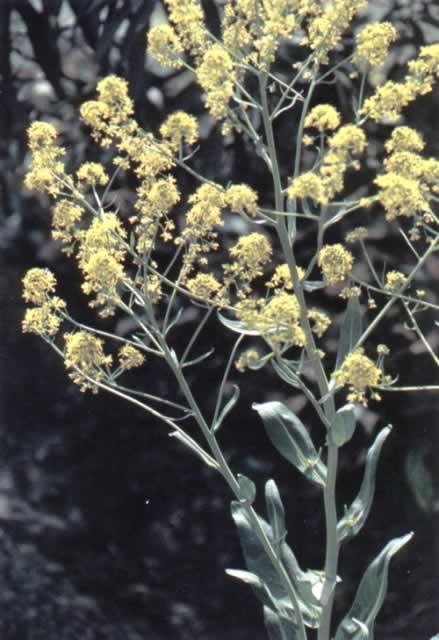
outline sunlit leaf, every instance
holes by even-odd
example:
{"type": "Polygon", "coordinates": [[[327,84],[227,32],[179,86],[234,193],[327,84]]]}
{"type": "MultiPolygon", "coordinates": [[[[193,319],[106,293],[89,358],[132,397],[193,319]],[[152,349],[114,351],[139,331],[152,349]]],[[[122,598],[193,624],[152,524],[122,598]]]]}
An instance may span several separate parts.
{"type": "Polygon", "coordinates": [[[340,447],[349,441],[352,437],[354,433],[356,425],[356,419],[354,410],[355,406],[352,404],[347,404],[337,411],[334,423],[331,425],[329,438],[338,447],[340,447]]]}

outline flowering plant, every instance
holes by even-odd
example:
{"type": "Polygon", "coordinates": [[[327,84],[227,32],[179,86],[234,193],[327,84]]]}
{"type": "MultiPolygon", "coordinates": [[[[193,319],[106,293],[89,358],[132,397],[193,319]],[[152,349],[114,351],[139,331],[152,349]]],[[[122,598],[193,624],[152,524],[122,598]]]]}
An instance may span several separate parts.
{"type": "Polygon", "coordinates": [[[366,97],[369,71],[383,64],[398,33],[391,23],[374,23],[358,31],[351,52],[342,55],[344,33],[367,3],[363,0],[231,2],[224,5],[221,39],[207,31],[201,5],[197,0],[166,0],[170,22],[154,26],[148,35],[148,51],[161,65],[191,70],[205,94],[205,105],[212,118],[220,122],[225,139],[241,136],[252,143],[272,179],[272,194],[261,195],[248,183],[221,185],[199,174],[190,164],[200,135],[197,118],[180,110],[168,116],[157,135],[143,131],[133,117],[133,106],[125,80],[109,75],[97,85],[97,99],[82,104],[81,117],[97,144],[112,153],[113,175],[100,163],[86,162],[73,174],[67,172],[54,125],[35,121],[28,130],[32,162],[25,181],[27,187],[53,196],[53,235],[68,256],[75,256],[83,279],[82,289],[103,319],[122,314],[130,317],[132,330],[125,336],[80,323],[70,315],[65,301],[55,295],[56,279],[48,269],[34,267],[23,277],[24,299],[32,305],[26,312],[22,330],[40,335],[63,359],[71,379],[83,391],[107,391],[126,400],[166,424],[173,436],[225,479],[234,497],[232,512],[248,570],[227,570],[230,575],[252,586],[262,604],[266,629],[271,640],[306,639],[313,629],[319,640],[373,639],[375,621],[386,594],[389,560],[410,540],[411,533],[390,541],[365,571],[352,605],[332,635],[332,609],[337,590],[340,548],[364,526],[373,502],[377,463],[391,426],[382,428],[369,450],[360,492],[340,519],[337,508],[336,485],[340,449],[353,438],[360,411],[384,392],[416,390],[420,387],[398,387],[383,367],[388,347],[371,343],[371,336],[393,306],[399,304],[437,365],[438,359],[416,319],[423,310],[436,307],[422,291],[413,289],[422,267],[438,248],[439,229],[434,207],[438,197],[439,161],[422,155],[425,144],[420,133],[401,123],[404,108],[418,97],[430,92],[439,74],[439,45],[423,46],[402,82],[386,81],[366,97]],[[302,569],[287,541],[284,506],[274,479],[265,484],[266,518],[255,511],[256,486],[251,479],[232,470],[220,445],[220,432],[239,399],[239,385],[229,386],[233,364],[240,373],[269,366],[288,385],[305,395],[322,427],[320,446],[315,445],[306,426],[287,404],[276,401],[253,404],[275,449],[322,492],[326,529],[324,565],[321,570],[302,569]],[[212,352],[194,355],[199,336],[213,315],[237,337],[217,390],[213,415],[207,416],[193,392],[186,372],[211,358],[212,352]],[[369,251],[368,229],[354,222],[368,209],[398,228],[414,263],[406,272],[391,270],[381,274],[369,251]],[[166,363],[178,384],[182,400],[165,398],[120,382],[128,370],[148,366],[156,360],[166,363]],[[367,149],[367,127],[383,122],[392,127],[384,146],[382,166],[371,184],[350,190],[348,174],[359,170],[367,149]],[[351,117],[345,122],[335,106],[317,101],[318,89],[342,70],[348,71],[357,84],[351,117]],[[113,207],[112,190],[118,175],[132,171],[138,180],[133,215],[125,221],[113,207]],[[296,108],[301,112],[291,160],[282,166],[276,143],[276,121],[296,108]],[[248,230],[227,248],[230,259],[218,267],[213,258],[224,241],[222,226],[238,215],[248,230]],[[173,330],[190,304],[202,309],[202,318],[185,345],[173,339],[173,330]],[[271,71],[281,45],[294,40],[304,55],[290,67],[287,79],[271,71]],[[315,247],[307,265],[297,264],[296,240],[302,228],[313,234],[315,247]],[[340,331],[333,327],[324,292],[339,296],[346,306],[340,331]],[[174,171],[180,167],[200,182],[184,204],[174,171]],[[337,334],[337,351],[327,348],[323,338],[328,330],[337,334]],[[184,205],[184,226],[177,228],[175,210],[184,205]],[[191,420],[199,427],[199,438],[184,426],[191,420]],[[170,247],[171,258],[163,265],[162,245],[170,247]],[[337,243],[326,239],[338,234],[337,243]]]}

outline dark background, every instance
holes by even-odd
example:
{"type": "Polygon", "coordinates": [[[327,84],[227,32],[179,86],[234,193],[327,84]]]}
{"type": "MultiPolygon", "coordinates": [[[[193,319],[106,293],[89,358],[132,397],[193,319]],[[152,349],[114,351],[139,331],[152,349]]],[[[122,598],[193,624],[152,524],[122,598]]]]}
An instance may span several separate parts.
{"type": "MultiPolygon", "coordinates": [[[[0,637],[4,640],[190,640],[258,640],[265,637],[260,609],[250,590],[225,575],[225,568],[244,568],[237,538],[229,513],[230,496],[223,482],[166,435],[166,429],[114,397],[82,395],[69,381],[57,356],[36,338],[19,333],[23,309],[20,280],[28,267],[40,265],[54,269],[73,313],[86,322],[94,317],[82,298],[75,266],[64,259],[50,237],[49,202],[23,191],[22,182],[28,160],[25,130],[34,119],[56,120],[72,167],[86,159],[103,158],[78,122],[78,107],[92,96],[97,79],[111,72],[127,77],[139,120],[147,130],[156,131],[160,122],[177,107],[201,116],[202,149],[192,162],[202,173],[222,183],[245,181],[255,185],[269,206],[270,186],[266,173],[243,137],[224,147],[219,129],[204,113],[200,92],[186,72],[168,73],[152,64],[145,66],[145,33],[158,4],[151,0],[88,0],[52,1],[0,0],[0,243],[2,266],[0,271],[1,321],[0,456],[0,637]]],[[[377,638],[407,640],[429,638],[439,630],[438,599],[438,402],[434,394],[387,394],[378,410],[365,412],[354,439],[342,452],[338,491],[340,505],[351,500],[361,480],[365,453],[377,428],[390,422],[396,427],[385,446],[379,468],[375,503],[364,531],[343,548],[337,617],[348,607],[363,570],[389,539],[414,529],[416,538],[393,560],[388,597],[377,624],[377,638]]],[[[323,560],[321,499],[314,489],[275,454],[250,406],[255,399],[286,399],[289,390],[269,372],[248,373],[237,409],[224,427],[221,442],[234,470],[251,476],[261,493],[266,479],[275,476],[288,509],[289,539],[303,567],[320,568],[323,560]]],[[[387,1],[371,3],[365,19],[391,19],[400,29],[400,39],[383,74],[397,79],[418,46],[439,40],[439,4],[434,2],[387,1]]],[[[389,369],[400,374],[402,383],[438,383],[435,368],[419,343],[404,329],[402,313],[396,307],[390,320],[373,338],[392,347],[389,369]]],[[[211,410],[220,365],[232,344],[232,337],[211,322],[199,347],[217,347],[212,364],[193,371],[191,383],[205,410],[211,410]]],[[[371,213],[360,223],[372,226],[374,257],[397,269],[408,259],[395,229],[384,228],[382,216],[371,213]]],[[[439,92],[435,91],[407,111],[407,122],[424,132],[431,156],[439,154],[438,125],[439,92]]],[[[344,75],[336,85],[328,85],[317,99],[334,102],[349,119],[350,79],[344,75]]],[[[132,382],[168,395],[173,389],[165,372],[147,366],[132,382]]],[[[295,117],[289,114],[278,123],[280,153],[286,165],[294,141],[295,117]]],[[[431,260],[422,285],[436,301],[439,262],[431,260]]],[[[118,183],[122,215],[130,213],[132,182],[118,183]]],[[[203,2],[212,32],[218,32],[218,11],[212,1],[203,2]]],[[[278,70],[285,71],[301,52],[282,48],[278,70]]],[[[388,132],[386,126],[369,130],[372,151],[388,132]]],[[[373,152],[357,181],[368,180],[375,169],[373,152]]],[[[304,262],[312,249],[304,232],[298,244],[304,262]]],[[[337,320],[343,307],[334,296],[325,302],[337,320]]],[[[300,413],[318,439],[323,436],[306,409],[300,413]]],[[[192,328],[196,317],[178,330],[176,343],[192,328]]],[[[188,194],[195,184],[179,173],[182,189],[188,194]]],[[[433,316],[423,315],[423,328],[432,332],[433,316]]],[[[225,239],[235,237],[237,229],[225,227],[225,239]]]]}

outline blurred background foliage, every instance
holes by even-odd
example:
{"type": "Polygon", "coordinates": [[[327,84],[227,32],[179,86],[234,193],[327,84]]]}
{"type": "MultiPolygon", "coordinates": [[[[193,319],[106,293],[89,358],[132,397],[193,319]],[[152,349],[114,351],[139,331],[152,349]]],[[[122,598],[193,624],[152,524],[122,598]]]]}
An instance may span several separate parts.
{"type": "MultiPolygon", "coordinates": [[[[82,298],[76,268],[62,257],[58,246],[50,237],[50,202],[25,191],[22,182],[29,159],[26,147],[26,129],[33,120],[46,119],[57,124],[72,168],[86,159],[106,161],[78,121],[79,104],[93,96],[97,80],[111,72],[127,78],[140,123],[153,133],[168,113],[181,108],[200,117],[201,147],[192,162],[195,169],[221,183],[246,181],[256,187],[268,205],[271,197],[268,176],[248,141],[238,136],[224,144],[219,128],[204,112],[202,94],[187,71],[164,70],[145,57],[145,33],[151,24],[163,19],[164,7],[156,0],[0,0],[0,245],[1,345],[0,434],[0,637],[5,640],[62,640],[89,639],[262,640],[265,633],[251,594],[224,575],[224,568],[242,566],[238,542],[229,514],[229,495],[219,479],[188,455],[153,421],[111,397],[85,397],[70,385],[59,361],[39,340],[19,334],[21,317],[20,280],[28,266],[48,266],[56,272],[72,311],[86,322],[94,317],[82,298]]],[[[340,503],[349,502],[361,478],[366,449],[377,421],[396,425],[381,459],[375,505],[364,531],[344,550],[338,614],[348,605],[364,568],[389,538],[415,529],[416,539],[394,564],[388,601],[379,620],[378,636],[384,640],[428,638],[439,630],[437,570],[439,565],[437,446],[438,401],[434,395],[386,395],[378,411],[363,411],[360,429],[343,453],[339,483],[340,503]]],[[[321,564],[323,523],[319,495],[272,452],[259,422],[248,408],[255,398],[286,400],[289,391],[268,372],[249,373],[242,387],[240,404],[221,436],[233,467],[253,478],[260,488],[269,476],[276,477],[289,511],[290,539],[302,564],[316,569],[321,564]]],[[[433,0],[373,0],[359,22],[390,19],[401,35],[386,66],[369,79],[372,86],[387,77],[397,79],[420,45],[439,41],[439,3],[433,0]]],[[[396,309],[373,339],[391,346],[390,371],[399,371],[401,382],[434,382],[435,372],[421,342],[404,329],[402,313],[396,309]]],[[[191,384],[209,411],[223,356],[231,349],[231,338],[211,322],[199,348],[215,346],[215,358],[192,375],[191,384]]],[[[408,258],[399,236],[374,211],[367,213],[373,255],[391,268],[400,268],[408,258]]],[[[439,94],[437,90],[406,111],[407,122],[424,133],[430,155],[439,155],[438,120],[439,94]]],[[[333,103],[349,118],[351,111],[352,79],[341,73],[317,97],[333,103]]],[[[377,150],[388,131],[387,127],[370,128],[369,155],[351,190],[369,182],[378,165],[377,150]]],[[[287,167],[296,128],[295,115],[289,112],[278,119],[278,145],[287,167]]],[[[165,371],[149,370],[135,381],[168,395],[174,391],[165,371]]],[[[122,216],[128,216],[133,202],[132,177],[119,177],[115,195],[122,216]]],[[[276,72],[283,76],[304,53],[292,46],[282,46],[276,72]]],[[[438,299],[439,260],[429,261],[424,286],[438,299]]],[[[210,30],[219,33],[219,2],[202,0],[210,30]]],[[[298,237],[299,262],[305,262],[312,250],[306,226],[298,237]]],[[[230,220],[224,230],[224,245],[247,229],[242,221],[230,220]]],[[[300,396],[288,395],[289,401],[315,429],[300,396]]],[[[185,315],[179,330],[183,336],[198,319],[196,310],[185,315]]],[[[335,296],[326,302],[337,321],[344,307],[335,296]]],[[[187,175],[177,173],[183,193],[189,194],[195,185],[187,175]]],[[[333,329],[326,346],[333,350],[337,332],[333,329]]],[[[422,322],[433,328],[433,318],[425,314],[422,322]]],[[[222,261],[226,254],[220,251],[214,259],[222,261]]]]}

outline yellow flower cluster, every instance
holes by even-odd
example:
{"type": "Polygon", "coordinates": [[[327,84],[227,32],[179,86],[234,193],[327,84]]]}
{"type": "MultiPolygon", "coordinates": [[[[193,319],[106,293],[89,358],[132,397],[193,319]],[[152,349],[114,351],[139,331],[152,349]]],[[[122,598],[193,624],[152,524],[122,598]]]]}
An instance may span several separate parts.
{"type": "Polygon", "coordinates": [[[365,240],[368,236],[368,230],[366,227],[360,226],[355,228],[346,234],[346,242],[350,243],[354,243],[360,240],[365,240]]]}
{"type": "Polygon", "coordinates": [[[120,367],[125,370],[129,370],[135,368],[137,368],[143,365],[145,361],[144,355],[136,348],[129,344],[125,344],[119,351],[118,355],[120,367]]]}
{"type": "Polygon", "coordinates": [[[372,66],[381,66],[385,61],[388,55],[390,45],[397,39],[397,32],[394,26],[388,22],[376,22],[366,26],[360,31],[356,38],[356,49],[354,57],[354,63],[361,64],[367,63],[372,66]]]}
{"type": "Polygon", "coordinates": [[[318,337],[322,337],[327,330],[331,324],[331,320],[325,313],[321,312],[316,309],[310,309],[307,314],[309,319],[313,321],[313,325],[312,329],[318,337]]]}
{"type": "Polygon", "coordinates": [[[397,291],[401,289],[405,285],[407,281],[407,277],[401,272],[395,270],[387,272],[386,277],[385,288],[393,291],[397,291]]]}
{"type": "MultiPolygon", "coordinates": [[[[266,284],[267,288],[278,289],[282,289],[288,291],[292,291],[294,287],[293,286],[290,269],[288,264],[284,263],[276,267],[275,271],[271,279],[266,284]]],[[[299,280],[303,279],[305,272],[301,267],[297,267],[297,269],[299,280]]]]}
{"type": "Polygon", "coordinates": [[[259,332],[274,350],[281,348],[286,345],[304,347],[306,343],[305,333],[300,325],[300,305],[295,295],[281,291],[268,300],[258,300],[247,298],[237,303],[235,310],[237,317],[248,327],[259,332]]]}
{"type": "Polygon", "coordinates": [[[111,356],[105,354],[103,348],[103,341],[90,332],[82,330],[74,333],[68,333],[64,335],[65,343],[64,362],[67,369],[73,369],[69,376],[74,383],[80,386],[82,393],[90,389],[93,393],[97,393],[99,387],[92,381],[101,382],[106,379],[107,373],[104,368],[110,366],[112,362],[111,356]],[[92,379],[90,381],[87,376],[92,379]]]}
{"type": "Polygon", "coordinates": [[[24,183],[27,189],[42,192],[46,192],[55,197],[62,189],[61,179],[65,179],[64,169],[64,165],[61,159],[65,152],[63,148],[56,145],[57,131],[53,125],[43,122],[34,122],[28,129],[28,134],[29,148],[32,154],[31,166],[25,177],[24,183]]]}
{"type": "MultiPolygon", "coordinates": [[[[328,53],[336,48],[341,42],[343,33],[350,24],[357,13],[366,6],[367,0],[331,0],[331,2],[325,3],[314,19],[309,22],[307,38],[303,43],[307,43],[314,52],[316,61],[326,64],[328,61],[328,53]]],[[[320,3],[316,3],[318,7],[320,3]]]]}
{"type": "Polygon", "coordinates": [[[363,129],[355,125],[344,125],[328,139],[329,149],[325,155],[317,172],[307,172],[294,179],[288,190],[288,197],[293,198],[310,198],[316,202],[324,205],[331,201],[337,193],[344,189],[344,175],[348,167],[358,168],[358,161],[354,158],[364,152],[367,142],[363,129]]]}
{"type": "Polygon", "coordinates": [[[80,241],[80,247],[78,253],[78,262],[84,277],[83,291],[88,295],[95,293],[97,298],[90,303],[90,307],[102,307],[99,313],[103,318],[114,314],[115,307],[120,303],[120,297],[119,290],[123,282],[127,278],[124,272],[123,265],[126,253],[123,242],[126,237],[126,232],[115,213],[107,212],[99,218],[94,218],[88,229],[78,234],[80,241]]]}
{"type": "Polygon", "coordinates": [[[160,231],[162,239],[170,242],[175,225],[173,221],[168,219],[168,215],[172,209],[180,200],[180,193],[175,178],[171,176],[156,180],[151,185],[149,180],[143,181],[137,190],[137,199],[134,205],[139,214],[130,218],[130,222],[137,223],[135,227],[135,232],[138,239],[137,245],[137,250],[140,255],[144,255],[153,249],[157,235],[160,231]]]}
{"type": "Polygon", "coordinates": [[[148,34],[148,39],[147,50],[153,58],[155,58],[162,66],[179,69],[183,66],[181,55],[183,52],[183,47],[174,29],[170,25],[162,24],[151,28],[148,34]]]}
{"type": "Polygon", "coordinates": [[[209,42],[209,35],[206,27],[204,12],[200,0],[165,0],[168,10],[170,19],[174,26],[179,40],[184,50],[195,56],[199,55],[205,50],[209,42]]]}
{"type": "Polygon", "coordinates": [[[430,92],[439,75],[439,44],[421,47],[418,58],[408,63],[409,73],[403,82],[388,81],[379,87],[371,97],[366,100],[362,112],[377,121],[383,119],[394,121],[399,118],[403,109],[420,95],[424,95],[430,92]]]}
{"type": "Polygon", "coordinates": [[[431,211],[420,183],[418,180],[410,179],[394,173],[389,173],[376,177],[375,182],[380,189],[378,197],[386,213],[387,220],[391,221],[400,216],[407,217],[412,217],[420,213],[427,213],[431,211]]]}
{"type": "Polygon", "coordinates": [[[199,83],[206,93],[206,106],[214,118],[219,120],[225,118],[228,112],[228,104],[234,92],[235,73],[233,60],[227,51],[219,44],[214,44],[208,48],[196,70],[196,76],[199,83]]]}
{"type": "Polygon", "coordinates": [[[168,141],[172,150],[178,151],[184,143],[191,145],[195,144],[198,139],[198,124],[196,118],[183,111],[176,111],[170,115],[160,127],[160,133],[163,138],[168,141]]]}
{"type": "Polygon", "coordinates": [[[234,258],[234,262],[224,266],[225,273],[237,283],[239,282],[240,295],[248,291],[248,284],[263,274],[263,267],[271,260],[272,250],[269,240],[266,236],[258,232],[254,232],[240,238],[236,244],[230,249],[229,254],[234,258]]]}
{"type": "Polygon", "coordinates": [[[346,279],[353,267],[353,256],[342,244],[325,245],[319,252],[318,263],[321,269],[326,282],[330,285],[335,285],[346,279]]]}
{"type": "Polygon", "coordinates": [[[186,286],[190,293],[205,302],[213,304],[220,307],[224,305],[226,301],[225,297],[224,286],[211,274],[198,273],[196,276],[187,280],[186,286]]]}
{"type": "Polygon", "coordinates": [[[229,187],[226,192],[225,197],[226,204],[228,205],[232,212],[239,213],[242,211],[251,216],[257,215],[258,207],[258,198],[257,193],[246,184],[236,184],[229,187]]]}
{"type": "Polygon", "coordinates": [[[105,186],[109,180],[109,178],[104,168],[100,163],[90,162],[86,162],[80,166],[77,172],[77,177],[80,182],[90,186],[105,186]]]}
{"type": "Polygon", "coordinates": [[[394,128],[390,137],[385,144],[385,148],[388,153],[391,153],[395,151],[408,151],[417,152],[422,151],[425,145],[421,135],[415,130],[406,126],[400,126],[394,128]]]}
{"type": "Polygon", "coordinates": [[[259,361],[261,357],[259,353],[256,349],[249,349],[244,351],[235,362],[236,369],[242,373],[249,368],[251,369],[253,365],[256,365],[259,361]]]}
{"type": "Polygon", "coordinates": [[[26,310],[22,325],[22,329],[24,333],[31,333],[47,337],[51,337],[57,334],[62,320],[58,312],[65,308],[65,302],[58,297],[51,295],[55,289],[56,285],[56,278],[48,269],[34,268],[27,272],[22,281],[23,285],[23,297],[25,301],[36,306],[26,310]]]}
{"type": "Polygon", "coordinates": [[[305,119],[304,124],[306,128],[312,127],[318,129],[320,132],[337,129],[340,125],[341,119],[338,110],[330,104],[321,104],[314,107],[309,113],[305,119]]]}
{"type": "Polygon", "coordinates": [[[187,246],[182,272],[182,280],[186,277],[192,269],[195,263],[206,264],[207,260],[203,255],[218,248],[216,227],[223,226],[222,210],[225,206],[225,198],[223,189],[218,185],[204,183],[190,197],[188,201],[191,205],[186,215],[186,226],[180,237],[174,241],[178,244],[185,242],[187,246]]]}
{"type": "MultiPolygon", "coordinates": [[[[378,385],[382,379],[382,371],[374,363],[370,358],[364,355],[364,349],[360,348],[355,351],[347,355],[340,369],[334,373],[334,377],[338,383],[349,387],[349,393],[347,397],[349,402],[357,402],[367,407],[366,391],[371,387],[378,385]]],[[[372,397],[379,400],[379,395],[375,393],[372,397]]]]}
{"type": "Polygon", "coordinates": [[[70,200],[64,199],[59,199],[54,207],[52,221],[52,237],[56,240],[60,240],[64,246],[64,250],[68,255],[72,251],[71,246],[75,238],[78,225],[81,220],[84,213],[84,209],[70,200]]]}

